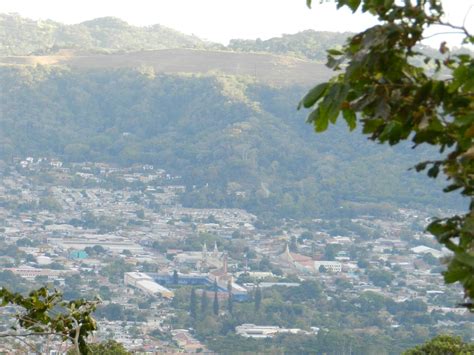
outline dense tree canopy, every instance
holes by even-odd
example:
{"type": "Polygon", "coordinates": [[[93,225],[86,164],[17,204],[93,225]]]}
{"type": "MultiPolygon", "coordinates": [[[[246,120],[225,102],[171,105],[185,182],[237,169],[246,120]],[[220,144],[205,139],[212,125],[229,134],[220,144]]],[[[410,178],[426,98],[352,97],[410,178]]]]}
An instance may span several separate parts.
{"type": "MultiPolygon", "coordinates": [[[[337,72],[333,78],[316,86],[302,99],[300,106],[312,109],[307,121],[313,124],[317,132],[325,131],[330,123],[336,123],[340,113],[352,131],[358,123],[362,125],[363,132],[372,140],[393,145],[405,140],[411,140],[415,147],[424,144],[435,146],[439,151],[439,156],[416,165],[416,171],[427,169],[428,176],[436,178],[442,171],[451,183],[443,191],[448,192],[458,190],[471,201],[467,214],[437,219],[428,226],[428,230],[436,236],[439,242],[454,253],[444,274],[446,283],[459,282],[463,285],[468,302],[467,306],[471,308],[474,297],[474,73],[474,58],[467,54],[452,54],[445,41],[440,44],[440,57],[429,57],[418,52],[415,47],[423,40],[426,28],[433,26],[442,26],[463,34],[465,44],[474,44],[474,37],[463,25],[454,25],[446,22],[440,1],[434,0],[403,1],[405,2],[366,0],[336,0],[338,8],[347,6],[354,12],[358,10],[372,14],[378,18],[379,24],[349,38],[341,50],[328,50],[327,66],[337,72]],[[420,57],[425,65],[417,65],[420,57]]],[[[312,0],[307,0],[307,4],[311,7],[312,0]]]]}
{"type": "MultiPolygon", "coordinates": [[[[184,178],[180,183],[190,187],[180,202],[189,207],[239,207],[261,216],[296,218],[316,216],[331,217],[337,214],[354,215],[361,214],[380,215],[397,206],[411,207],[444,205],[449,208],[460,206],[455,198],[446,199],[440,191],[440,184],[426,184],[423,178],[406,169],[432,154],[428,148],[420,149],[415,156],[407,145],[399,145],[394,149],[372,145],[359,135],[349,134],[342,123],[316,139],[304,122],[304,112],[295,115],[295,103],[305,90],[300,87],[274,88],[235,77],[210,76],[192,77],[165,75],[147,76],[135,69],[86,71],[49,67],[6,67],[0,67],[0,80],[4,88],[0,100],[0,160],[10,161],[14,157],[37,156],[53,156],[65,161],[104,161],[126,165],[138,163],[152,164],[184,178]],[[336,141],[344,141],[345,145],[335,145],[336,141]]],[[[86,214],[74,224],[108,230],[118,225],[113,219],[86,214]]],[[[41,206],[12,205],[10,209],[35,210],[41,206]]],[[[43,201],[44,208],[55,208],[54,201],[43,201]]],[[[122,187],[114,180],[113,188],[122,187]]]]}
{"type": "Polygon", "coordinates": [[[258,39],[254,40],[248,39],[236,39],[230,40],[228,48],[235,51],[245,51],[268,52],[288,55],[292,55],[318,61],[325,61],[325,51],[331,48],[336,44],[343,44],[345,39],[351,34],[349,33],[319,32],[312,30],[307,30],[294,34],[284,34],[280,37],[272,38],[265,40],[258,39]]]}
{"type": "MultiPolygon", "coordinates": [[[[195,317],[190,313],[191,287],[183,287],[176,289],[174,304],[178,314],[169,321],[174,328],[193,328],[195,337],[208,346],[210,350],[220,353],[234,353],[236,349],[248,353],[333,354],[399,354],[406,350],[414,347],[439,333],[439,321],[451,320],[453,324],[449,331],[454,332],[468,342],[472,334],[469,314],[444,314],[438,311],[428,312],[428,305],[420,299],[398,302],[377,292],[366,291],[356,295],[348,290],[330,290],[318,282],[306,280],[296,287],[275,286],[255,289],[252,298],[245,302],[234,302],[232,311],[225,307],[220,308],[218,314],[213,313],[211,307],[195,304],[195,317]],[[279,326],[285,328],[298,328],[311,331],[313,327],[321,328],[317,334],[293,334],[281,335],[271,339],[254,339],[241,337],[235,334],[235,327],[246,323],[279,326]]],[[[208,296],[212,298],[212,292],[208,292],[208,296]]]]}
{"type": "Polygon", "coordinates": [[[408,350],[403,353],[405,355],[413,355],[436,354],[470,354],[474,352],[474,344],[470,344],[463,342],[461,338],[449,335],[439,335],[424,344],[408,350]]]}
{"type": "Polygon", "coordinates": [[[95,344],[90,344],[89,346],[91,353],[91,354],[104,355],[130,355],[131,353],[126,350],[122,344],[117,342],[113,340],[109,340],[101,343],[95,344]]]}
{"type": "Polygon", "coordinates": [[[0,55],[42,55],[57,52],[63,50],[73,50],[91,52],[102,52],[133,51],[151,49],[176,48],[202,48],[216,46],[205,42],[194,36],[188,36],[163,26],[157,25],[146,27],[138,27],[132,26],[117,18],[109,17],[100,18],[72,25],[66,25],[50,20],[41,20],[37,21],[23,18],[16,14],[0,14],[0,35],[2,42],[0,49],[0,55]]]}

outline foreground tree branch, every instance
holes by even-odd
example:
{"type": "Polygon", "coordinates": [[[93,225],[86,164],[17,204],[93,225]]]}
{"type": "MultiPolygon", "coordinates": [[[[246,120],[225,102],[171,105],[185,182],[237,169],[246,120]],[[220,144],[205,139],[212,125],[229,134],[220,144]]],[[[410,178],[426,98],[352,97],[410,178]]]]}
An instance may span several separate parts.
{"type": "MultiPolygon", "coordinates": [[[[18,293],[13,293],[4,288],[0,289],[0,306],[5,306],[10,305],[18,307],[19,311],[15,316],[20,327],[31,332],[23,333],[17,332],[4,334],[0,334],[1,338],[9,337],[22,338],[30,336],[47,336],[52,335],[61,337],[62,340],[71,342],[77,354],[91,354],[86,339],[97,327],[92,315],[100,300],[89,301],[82,299],[70,301],[64,301],[60,292],[56,290],[50,291],[46,286],[39,289],[32,291],[28,296],[24,296],[18,293]]],[[[11,329],[17,331],[16,327],[11,329]]]]}
{"type": "MultiPolygon", "coordinates": [[[[444,192],[458,191],[470,201],[467,213],[446,218],[437,218],[427,228],[441,244],[453,252],[443,276],[446,283],[458,282],[464,287],[465,301],[462,305],[473,310],[474,290],[474,59],[469,54],[451,54],[446,42],[440,43],[440,58],[432,58],[417,51],[416,46],[424,39],[423,32],[431,26],[447,26],[464,34],[464,44],[474,44],[474,38],[464,25],[454,25],[444,21],[444,13],[439,0],[425,0],[411,1],[335,0],[338,8],[347,7],[354,12],[360,10],[378,17],[379,24],[349,38],[341,50],[329,50],[327,66],[336,72],[333,78],[314,87],[301,101],[299,106],[311,109],[307,121],[315,127],[316,132],[325,131],[330,123],[334,124],[341,115],[352,131],[359,124],[371,140],[392,145],[404,140],[411,140],[416,147],[424,143],[436,147],[441,155],[440,159],[422,162],[414,167],[418,171],[426,170],[429,177],[436,178],[442,171],[450,183],[444,192]],[[427,64],[433,64],[435,69],[429,71],[420,60],[427,64]]],[[[307,6],[311,6],[312,0],[307,0],[307,6]]]]}

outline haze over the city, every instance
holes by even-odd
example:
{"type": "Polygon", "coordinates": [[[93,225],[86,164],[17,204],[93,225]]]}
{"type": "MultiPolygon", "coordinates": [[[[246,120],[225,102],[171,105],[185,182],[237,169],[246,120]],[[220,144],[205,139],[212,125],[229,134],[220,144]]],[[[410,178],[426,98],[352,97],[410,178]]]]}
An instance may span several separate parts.
{"type": "Polygon", "coordinates": [[[99,355],[168,354],[266,354],[363,355],[474,354],[473,320],[474,288],[473,218],[474,214],[474,0],[314,0],[310,10],[306,0],[0,0],[0,354],[99,355]],[[369,14],[349,12],[361,6],[380,16],[380,24],[369,14]],[[473,48],[459,48],[461,35],[473,48]]]}

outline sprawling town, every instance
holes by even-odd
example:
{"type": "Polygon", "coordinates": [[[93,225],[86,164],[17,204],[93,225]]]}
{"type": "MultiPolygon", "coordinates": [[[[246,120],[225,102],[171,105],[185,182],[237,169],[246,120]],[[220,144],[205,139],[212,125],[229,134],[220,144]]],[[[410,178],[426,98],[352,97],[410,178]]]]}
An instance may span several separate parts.
{"type": "MultiPolygon", "coordinates": [[[[321,296],[329,300],[334,294],[343,293],[348,303],[370,293],[389,298],[396,304],[415,301],[425,303],[428,312],[449,316],[433,325],[445,328],[463,326],[466,309],[455,307],[462,298],[460,289],[445,284],[441,275],[443,259],[449,256],[424,229],[431,216],[431,211],[399,209],[395,216],[384,217],[368,215],[344,221],[316,219],[307,221],[283,220],[271,225],[242,209],[195,209],[181,206],[180,196],[188,191],[181,178],[152,165],[137,165],[125,168],[103,163],[64,163],[55,159],[26,157],[0,167],[0,283],[11,285],[20,292],[45,284],[62,291],[66,299],[86,298],[99,300],[96,316],[98,328],[93,337],[98,341],[113,339],[129,350],[144,353],[210,351],[183,319],[193,316],[194,309],[189,309],[189,292],[195,292],[202,308],[219,302],[216,312],[228,312],[231,303],[255,303],[271,294],[272,289],[296,290],[306,283],[315,282],[323,288],[321,296]]],[[[263,324],[244,323],[235,325],[230,332],[244,339],[267,339],[281,335],[309,335],[324,331],[326,324],[297,325],[289,329],[267,319],[263,324]]],[[[23,345],[16,337],[0,344],[0,354],[23,345]]],[[[50,354],[61,353],[61,340],[40,345],[50,354]]],[[[384,321],[393,329],[402,326],[389,314],[384,321]]],[[[0,334],[7,334],[11,330],[5,325],[0,334]]],[[[7,306],[2,312],[13,312],[7,306]]]]}

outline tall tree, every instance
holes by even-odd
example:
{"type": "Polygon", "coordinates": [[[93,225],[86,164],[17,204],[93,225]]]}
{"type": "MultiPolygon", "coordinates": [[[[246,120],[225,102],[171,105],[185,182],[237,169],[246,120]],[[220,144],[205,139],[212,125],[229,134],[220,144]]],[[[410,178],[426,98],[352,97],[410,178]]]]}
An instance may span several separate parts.
{"type": "Polygon", "coordinates": [[[217,289],[214,293],[213,309],[213,313],[216,315],[220,314],[219,313],[219,305],[217,289]]]}
{"type": "Polygon", "coordinates": [[[470,354],[474,353],[474,344],[464,343],[460,337],[451,336],[446,334],[437,336],[424,344],[408,350],[403,353],[405,355],[413,355],[436,354],[470,354]]]}
{"type": "Polygon", "coordinates": [[[229,279],[227,287],[228,291],[228,309],[229,313],[233,314],[233,304],[232,287],[232,283],[229,279]]]}
{"type": "Polygon", "coordinates": [[[290,240],[289,249],[292,252],[298,252],[297,238],[294,236],[292,236],[290,240]]]}
{"type": "Polygon", "coordinates": [[[194,286],[191,290],[190,301],[190,309],[189,307],[190,316],[194,319],[198,318],[197,317],[197,298],[195,289],[194,286]]]}
{"type": "MultiPolygon", "coordinates": [[[[354,12],[358,10],[376,16],[380,23],[349,38],[343,48],[329,50],[327,66],[337,72],[333,78],[316,86],[301,100],[299,107],[312,108],[307,120],[319,132],[325,131],[330,123],[335,124],[340,114],[353,131],[359,122],[362,126],[362,132],[375,141],[392,145],[404,140],[411,140],[415,147],[424,144],[435,146],[441,154],[434,159],[422,162],[415,166],[417,172],[427,169],[427,175],[435,179],[442,170],[450,183],[443,191],[448,192],[458,190],[471,201],[467,214],[435,219],[427,228],[443,245],[453,252],[444,276],[446,283],[460,282],[464,288],[467,307],[473,309],[474,291],[474,59],[470,54],[453,54],[444,40],[440,44],[438,57],[431,57],[420,52],[417,46],[425,37],[425,30],[432,26],[443,27],[463,35],[465,44],[474,44],[474,37],[463,24],[454,25],[446,21],[440,0],[425,0],[411,1],[335,0],[338,8],[347,7],[354,12]]],[[[307,6],[311,6],[312,0],[307,0],[307,6]]]]}
{"type": "Polygon", "coordinates": [[[255,305],[255,310],[258,311],[260,310],[262,299],[262,292],[259,285],[258,284],[255,293],[254,299],[255,305]]]}
{"type": "Polygon", "coordinates": [[[201,310],[200,308],[201,316],[204,317],[205,317],[207,312],[209,308],[209,300],[207,296],[207,294],[205,290],[203,290],[201,297],[201,310]]]}

